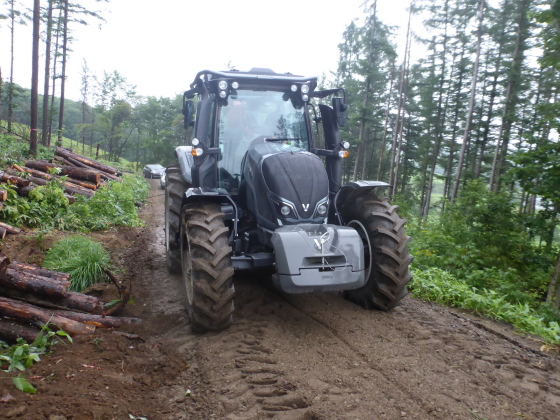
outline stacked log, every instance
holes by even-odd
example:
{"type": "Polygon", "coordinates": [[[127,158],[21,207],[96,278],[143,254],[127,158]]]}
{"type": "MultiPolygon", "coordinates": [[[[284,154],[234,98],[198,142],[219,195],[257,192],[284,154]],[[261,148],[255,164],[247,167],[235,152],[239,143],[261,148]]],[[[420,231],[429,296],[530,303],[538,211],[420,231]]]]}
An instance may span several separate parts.
{"type": "Polygon", "coordinates": [[[0,340],[12,342],[19,336],[28,341],[33,340],[39,332],[41,327],[48,323],[51,329],[59,328],[72,335],[93,333],[96,328],[117,328],[124,325],[141,323],[138,318],[131,318],[110,316],[103,312],[103,304],[98,298],[69,290],[70,278],[67,274],[16,262],[11,262],[8,258],[0,256],[0,322],[0,340]]]}
{"type": "Polygon", "coordinates": [[[102,178],[106,180],[114,180],[123,181],[119,177],[123,175],[115,168],[104,164],[95,160],[73,153],[66,149],[60,147],[56,147],[55,152],[56,156],[63,158],[70,164],[77,167],[81,167],[87,169],[97,170],[102,178]]]}
{"type": "MultiPolygon", "coordinates": [[[[16,164],[4,171],[0,171],[0,182],[9,183],[14,187],[19,196],[27,196],[32,189],[38,186],[42,186],[55,179],[60,180],[61,176],[65,176],[65,181],[61,182],[66,196],[70,203],[74,203],[76,194],[91,198],[97,190],[109,180],[117,180],[122,182],[122,174],[117,169],[92,159],[73,153],[66,149],[57,147],[55,151],[56,156],[53,161],[37,160],[28,160],[23,167],[16,164]],[[57,169],[58,174],[54,175],[52,169],[57,169]]],[[[3,202],[7,200],[7,191],[0,186],[0,212],[3,207],[3,202]]],[[[4,238],[4,234],[15,232],[0,227],[0,239],[4,238]]]]}

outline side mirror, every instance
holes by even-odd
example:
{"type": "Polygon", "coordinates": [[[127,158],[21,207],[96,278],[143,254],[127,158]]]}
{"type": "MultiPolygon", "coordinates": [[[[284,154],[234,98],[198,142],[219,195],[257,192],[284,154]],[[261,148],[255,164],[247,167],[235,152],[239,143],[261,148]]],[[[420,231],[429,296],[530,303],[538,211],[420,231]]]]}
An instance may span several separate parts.
{"type": "Polygon", "coordinates": [[[338,126],[343,127],[346,125],[346,121],[347,117],[346,112],[349,105],[346,105],[343,97],[333,97],[332,100],[333,110],[335,114],[338,126]]]}
{"type": "Polygon", "coordinates": [[[186,101],[184,97],[183,108],[182,112],[184,116],[184,128],[187,129],[192,126],[194,126],[193,115],[194,117],[194,105],[192,101],[186,101]]]}

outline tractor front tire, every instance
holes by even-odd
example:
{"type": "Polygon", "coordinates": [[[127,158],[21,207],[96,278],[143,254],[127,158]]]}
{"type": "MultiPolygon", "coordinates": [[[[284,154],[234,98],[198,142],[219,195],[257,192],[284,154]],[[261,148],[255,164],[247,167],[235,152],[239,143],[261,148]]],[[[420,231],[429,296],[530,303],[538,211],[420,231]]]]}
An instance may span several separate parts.
{"type": "Polygon", "coordinates": [[[374,308],[387,311],[397,306],[401,299],[408,294],[407,285],[412,278],[408,267],[414,258],[409,254],[407,245],[410,241],[410,237],[406,236],[403,228],[406,220],[399,217],[397,213],[398,206],[393,206],[385,199],[375,196],[369,195],[357,198],[356,203],[346,205],[342,212],[346,225],[357,230],[364,244],[366,275],[366,284],[361,288],[344,292],[344,297],[368,309],[374,308]]]}
{"type": "Polygon", "coordinates": [[[170,274],[181,274],[181,252],[179,242],[180,220],[180,215],[183,197],[185,192],[190,186],[183,178],[181,174],[181,168],[177,165],[171,165],[166,169],[167,179],[165,190],[165,235],[166,257],[166,266],[170,274]]]}
{"type": "Polygon", "coordinates": [[[200,333],[210,331],[220,331],[230,326],[234,307],[234,293],[233,277],[234,271],[231,259],[231,248],[228,243],[229,230],[224,223],[224,215],[221,211],[220,205],[210,202],[189,203],[183,207],[181,215],[181,240],[182,272],[187,294],[187,309],[191,324],[191,331],[200,333]]]}

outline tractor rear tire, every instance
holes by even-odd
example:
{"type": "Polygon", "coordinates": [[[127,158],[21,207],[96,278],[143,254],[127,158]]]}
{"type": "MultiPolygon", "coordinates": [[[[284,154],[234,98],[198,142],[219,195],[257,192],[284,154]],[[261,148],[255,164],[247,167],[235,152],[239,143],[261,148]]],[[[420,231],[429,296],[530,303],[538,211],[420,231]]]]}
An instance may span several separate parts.
{"type": "Polygon", "coordinates": [[[179,241],[180,221],[180,215],[183,197],[185,192],[191,186],[182,178],[180,166],[176,165],[171,165],[166,169],[167,179],[165,190],[165,235],[166,257],[166,266],[170,274],[181,274],[181,253],[179,241]]]}
{"type": "Polygon", "coordinates": [[[224,215],[221,211],[221,206],[211,202],[197,202],[185,205],[182,210],[181,217],[181,240],[182,272],[187,294],[187,309],[191,324],[191,331],[199,333],[210,331],[220,331],[230,326],[234,307],[233,299],[235,294],[233,279],[234,270],[231,259],[232,250],[229,244],[229,230],[224,223],[224,215]]]}
{"type": "Polygon", "coordinates": [[[342,213],[348,227],[352,227],[358,231],[364,244],[366,273],[366,284],[361,288],[344,292],[344,297],[368,309],[378,309],[387,311],[397,306],[401,299],[408,294],[407,285],[412,278],[408,267],[414,258],[409,254],[407,245],[410,241],[410,237],[406,236],[403,228],[406,221],[397,215],[398,206],[393,206],[385,199],[375,196],[369,195],[358,199],[351,205],[346,205],[342,213]]]}

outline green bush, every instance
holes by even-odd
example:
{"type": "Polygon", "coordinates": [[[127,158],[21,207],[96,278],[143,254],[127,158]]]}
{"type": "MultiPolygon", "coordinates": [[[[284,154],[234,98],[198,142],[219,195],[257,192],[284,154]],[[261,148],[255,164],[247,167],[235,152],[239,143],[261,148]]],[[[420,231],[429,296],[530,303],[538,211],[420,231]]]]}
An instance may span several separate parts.
{"type": "Polygon", "coordinates": [[[50,269],[70,274],[71,284],[71,289],[76,291],[81,292],[93,284],[106,281],[107,277],[104,270],[109,267],[110,261],[109,256],[101,244],[81,235],[73,235],[56,242],[52,248],[47,253],[43,266],[50,269]]]}
{"type": "Polygon", "coordinates": [[[8,187],[8,198],[1,213],[2,221],[15,226],[26,226],[44,231],[55,229],[69,231],[87,232],[93,230],[102,230],[114,226],[138,226],[143,223],[138,216],[137,208],[135,203],[144,201],[148,194],[149,186],[141,177],[133,175],[125,175],[122,182],[112,181],[97,191],[92,198],[76,197],[76,202],[70,205],[65,195],[62,184],[55,179],[46,185],[32,189],[27,198],[18,196],[13,188],[8,187]]]}
{"type": "Polygon", "coordinates": [[[123,182],[115,181],[109,182],[107,187],[101,189],[92,197],[88,199],[80,198],[70,207],[72,211],[84,224],[84,227],[89,230],[101,230],[106,229],[111,226],[138,226],[142,225],[142,221],[138,216],[138,210],[136,203],[143,202],[148,195],[149,190],[149,186],[142,177],[134,175],[124,175],[123,182]]]}
{"type": "Polygon", "coordinates": [[[457,278],[463,280],[467,286],[496,291],[512,304],[528,304],[536,309],[545,293],[550,279],[550,270],[554,263],[555,253],[535,246],[531,241],[517,212],[508,194],[488,192],[485,185],[478,181],[472,181],[465,188],[461,196],[453,204],[448,203],[440,220],[431,219],[429,224],[423,227],[415,226],[412,232],[414,238],[410,246],[417,268],[438,268],[449,272],[457,278]]]}

